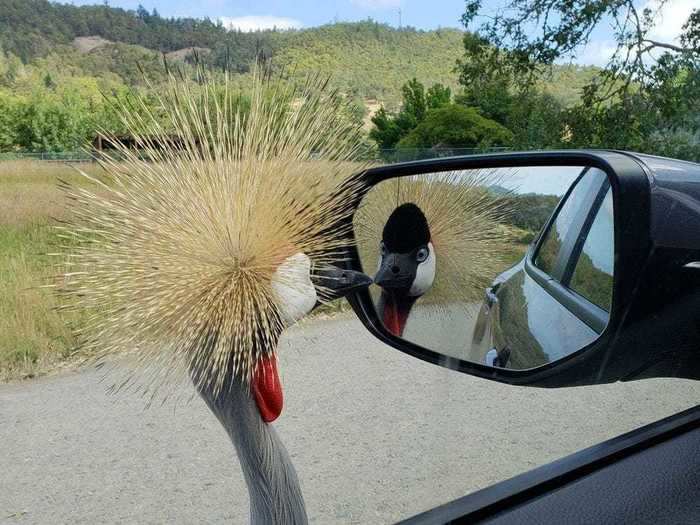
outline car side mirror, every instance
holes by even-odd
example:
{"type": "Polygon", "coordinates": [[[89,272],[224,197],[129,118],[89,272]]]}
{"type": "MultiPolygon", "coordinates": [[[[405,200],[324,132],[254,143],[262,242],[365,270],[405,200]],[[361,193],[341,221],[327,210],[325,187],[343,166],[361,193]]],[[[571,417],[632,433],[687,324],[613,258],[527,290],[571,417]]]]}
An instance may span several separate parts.
{"type": "Polygon", "coordinates": [[[681,163],[699,178],[684,185],[677,182],[677,165],[673,181],[654,172],[651,159],[615,152],[575,152],[524,153],[430,160],[372,168],[363,174],[367,188],[352,220],[356,249],[351,255],[352,267],[374,277],[374,285],[350,298],[352,306],[366,327],[380,340],[412,356],[473,375],[513,384],[560,387],[664,376],[700,378],[697,350],[700,346],[700,270],[692,266],[700,257],[700,242],[690,243],[658,218],[686,209],[683,226],[693,222],[688,234],[700,237],[700,200],[697,193],[700,171],[696,165],[681,163]]]}

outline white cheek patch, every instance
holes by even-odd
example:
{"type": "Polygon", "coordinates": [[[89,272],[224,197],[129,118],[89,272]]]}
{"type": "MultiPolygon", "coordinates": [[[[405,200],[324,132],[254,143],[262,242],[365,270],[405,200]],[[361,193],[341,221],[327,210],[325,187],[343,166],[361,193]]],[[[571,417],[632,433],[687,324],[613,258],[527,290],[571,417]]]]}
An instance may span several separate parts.
{"type": "Polygon", "coordinates": [[[286,259],[277,269],[271,278],[271,286],[285,326],[290,326],[310,312],[317,302],[316,290],[311,280],[311,262],[308,256],[303,253],[298,253],[286,259]]]}
{"type": "Polygon", "coordinates": [[[415,278],[409,291],[409,296],[418,297],[427,293],[432,286],[434,281],[436,269],[436,259],[433,246],[430,241],[428,244],[428,257],[422,263],[418,264],[415,278]]]}

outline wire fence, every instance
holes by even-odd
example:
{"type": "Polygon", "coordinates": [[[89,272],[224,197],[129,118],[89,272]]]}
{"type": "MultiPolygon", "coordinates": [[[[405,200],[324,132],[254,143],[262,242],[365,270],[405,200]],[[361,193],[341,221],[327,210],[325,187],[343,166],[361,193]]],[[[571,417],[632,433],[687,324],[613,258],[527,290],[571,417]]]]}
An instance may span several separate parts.
{"type": "MultiPolygon", "coordinates": [[[[387,164],[436,158],[471,155],[509,151],[510,148],[501,147],[485,148],[442,148],[411,148],[389,149],[372,149],[367,151],[366,156],[372,159],[387,164]]],[[[112,157],[119,156],[115,150],[108,150],[91,152],[81,150],[65,152],[0,152],[0,161],[15,160],[30,160],[48,162],[76,163],[85,162],[94,162],[99,155],[106,155],[112,157]]]]}
{"type": "Polygon", "coordinates": [[[377,151],[376,155],[377,159],[389,163],[394,163],[457,156],[466,156],[487,153],[495,153],[508,151],[512,148],[501,147],[479,148],[451,148],[441,147],[439,148],[410,148],[382,149],[377,151]]]}
{"type": "Polygon", "coordinates": [[[23,160],[30,160],[50,162],[63,162],[67,163],[92,162],[95,160],[91,154],[85,151],[74,151],[70,152],[0,152],[0,161],[23,160]]]}

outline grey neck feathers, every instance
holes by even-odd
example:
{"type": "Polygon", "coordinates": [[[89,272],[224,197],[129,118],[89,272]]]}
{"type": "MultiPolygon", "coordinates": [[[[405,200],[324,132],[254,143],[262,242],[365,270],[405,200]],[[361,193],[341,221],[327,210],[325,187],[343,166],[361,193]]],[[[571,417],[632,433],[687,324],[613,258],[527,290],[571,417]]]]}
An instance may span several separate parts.
{"type": "Polygon", "coordinates": [[[249,491],[250,507],[250,521],[252,525],[265,524],[295,525],[308,523],[304,502],[297,475],[288,453],[273,427],[262,420],[257,407],[247,387],[234,378],[216,395],[207,388],[200,389],[199,393],[226,430],[237,452],[249,491]]]}

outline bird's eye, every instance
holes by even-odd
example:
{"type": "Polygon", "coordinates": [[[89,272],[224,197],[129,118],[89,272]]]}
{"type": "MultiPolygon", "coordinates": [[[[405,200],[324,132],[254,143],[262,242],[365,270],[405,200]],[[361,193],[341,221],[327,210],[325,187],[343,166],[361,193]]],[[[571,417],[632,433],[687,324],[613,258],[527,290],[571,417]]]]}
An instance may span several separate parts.
{"type": "Polygon", "coordinates": [[[429,252],[427,248],[423,247],[418,250],[416,254],[416,259],[419,263],[424,261],[428,258],[429,252]]]}

